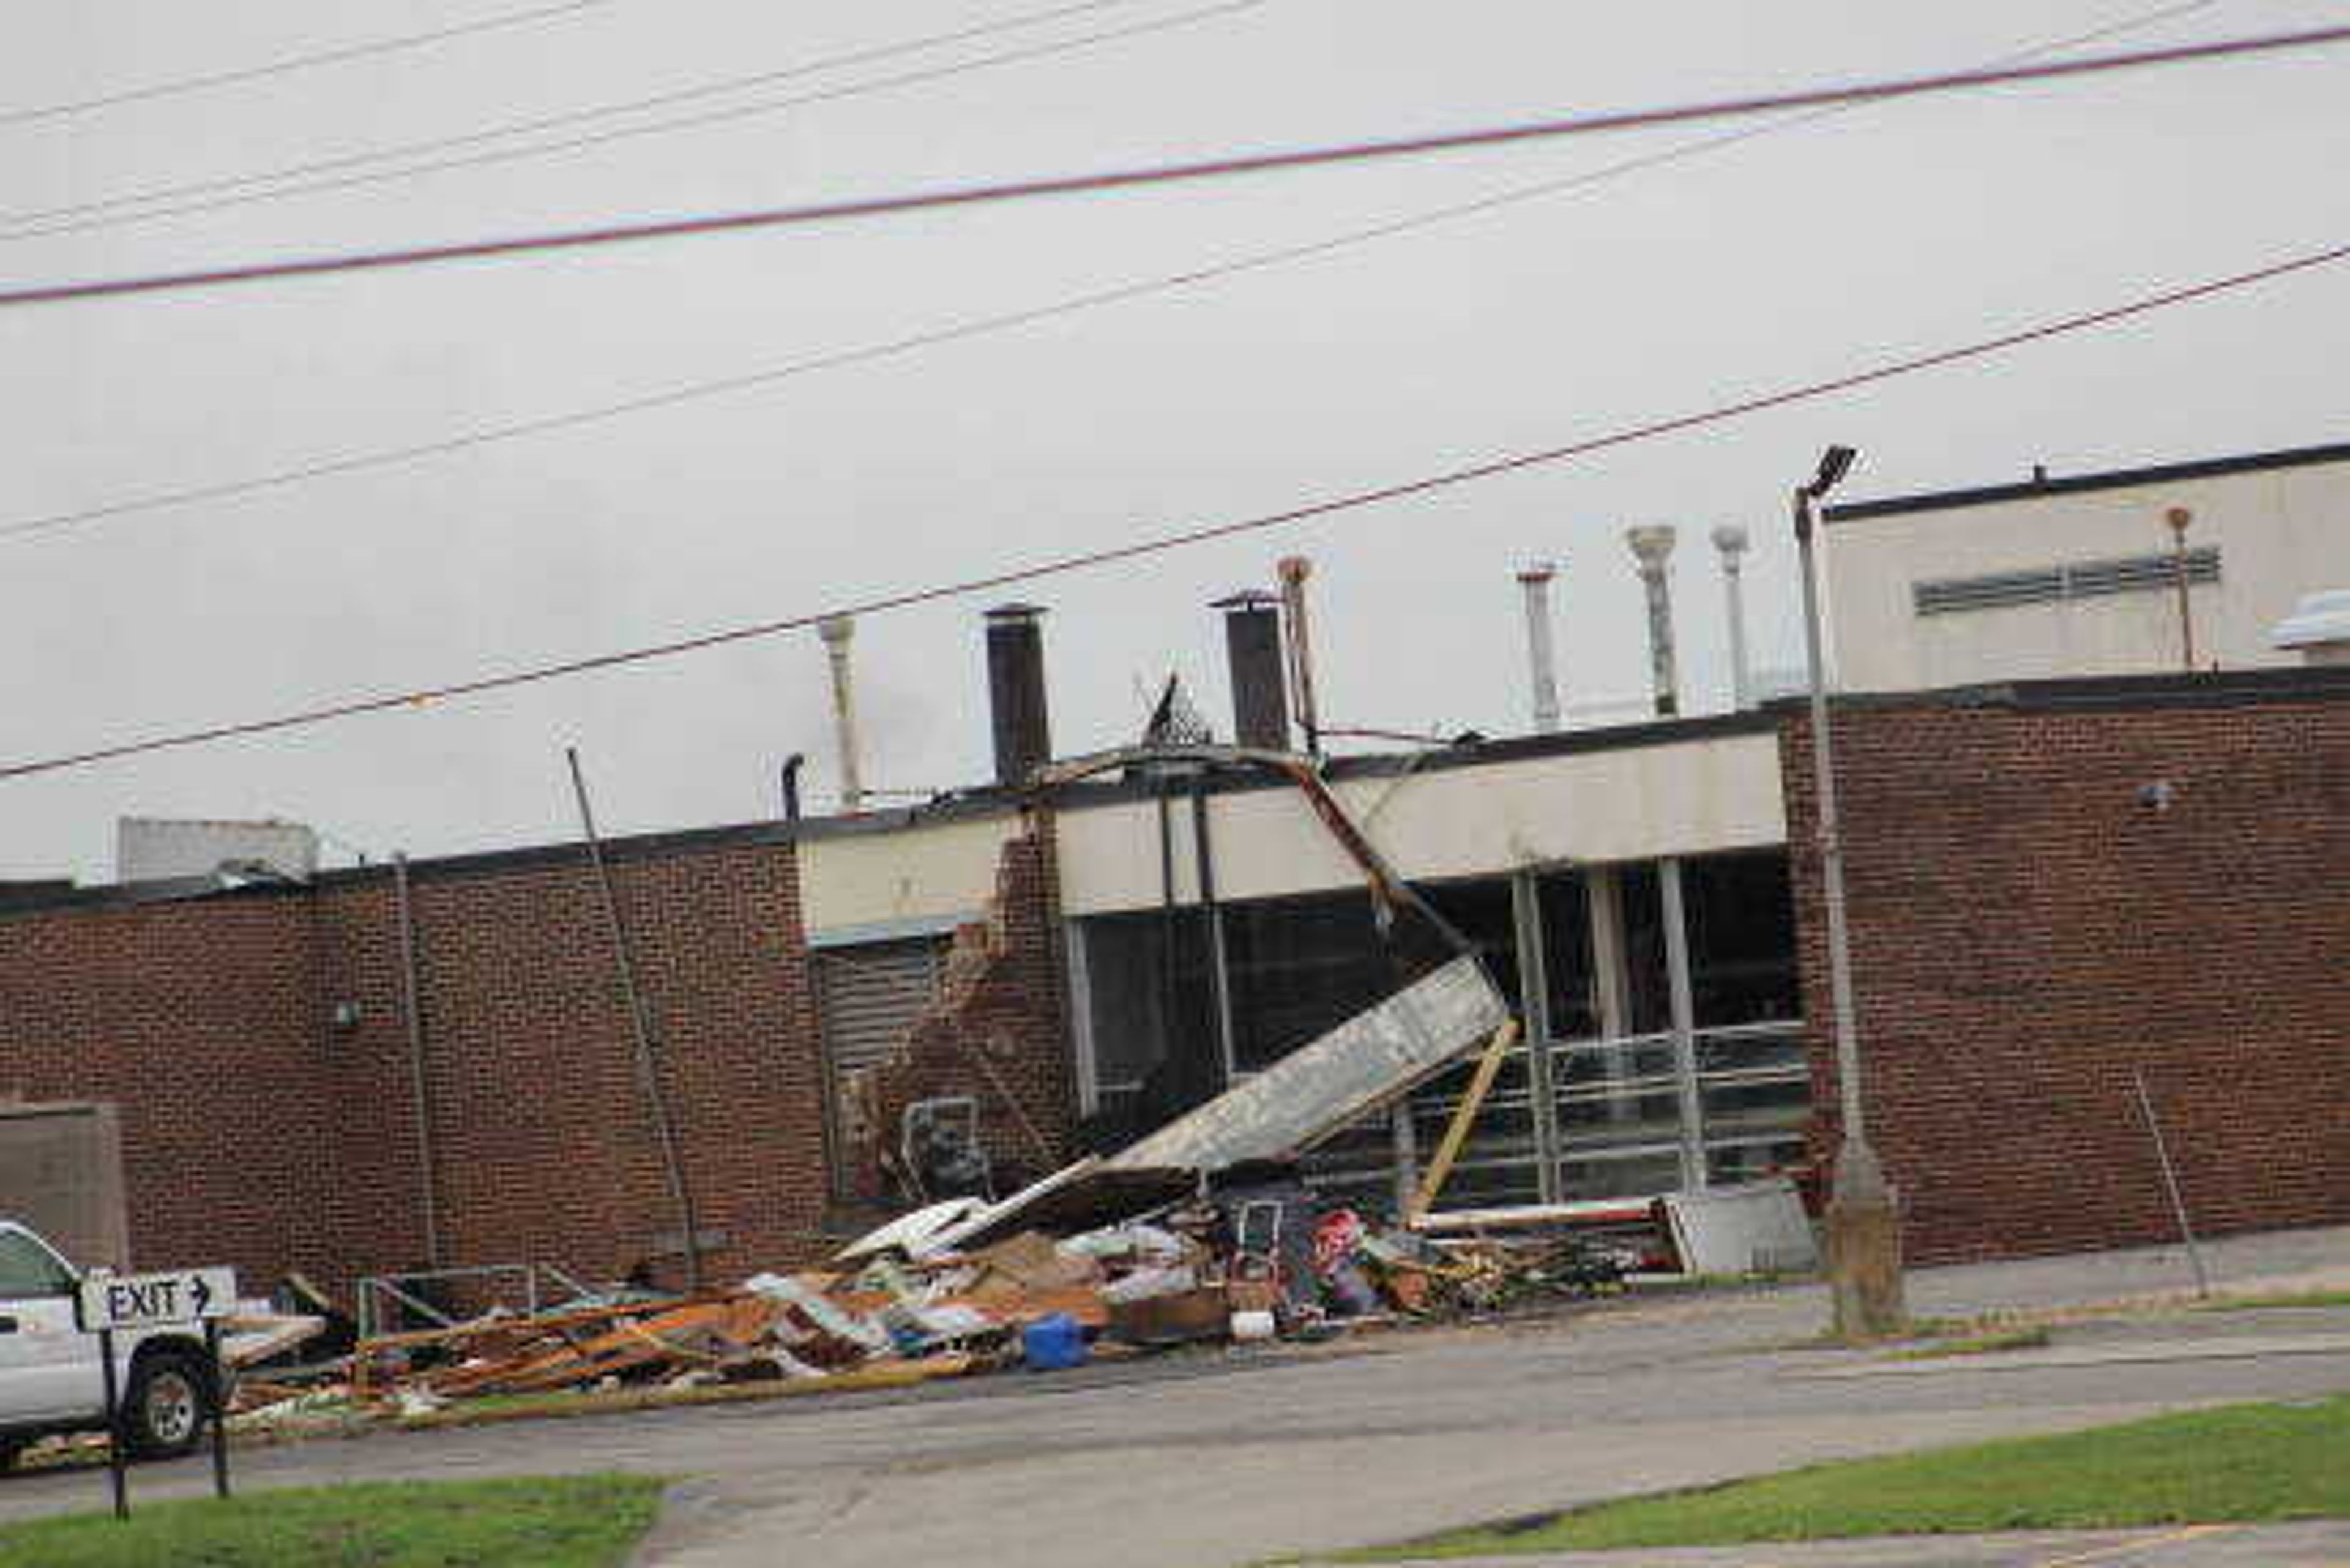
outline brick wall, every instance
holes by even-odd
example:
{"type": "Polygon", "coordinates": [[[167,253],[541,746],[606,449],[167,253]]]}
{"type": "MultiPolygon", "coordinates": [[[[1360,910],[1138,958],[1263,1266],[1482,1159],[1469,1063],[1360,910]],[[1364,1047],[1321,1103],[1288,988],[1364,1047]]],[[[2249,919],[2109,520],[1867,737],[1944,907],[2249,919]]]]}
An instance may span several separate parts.
{"type": "Polygon", "coordinates": [[[903,1110],[916,1099],[968,1095],[979,1103],[981,1132],[1000,1193],[1017,1189],[1060,1168],[1071,1157],[1076,1075],[1067,1005],[1054,819],[1048,808],[1031,807],[1020,836],[1003,844],[985,919],[957,929],[938,1002],[915,1022],[896,1054],[844,1084],[844,1125],[855,1147],[847,1186],[858,1198],[903,1201],[908,1194],[895,1144],[903,1110]]]}
{"type": "MultiPolygon", "coordinates": [[[[2120,681],[2033,689],[1971,706],[1929,699],[1840,703],[1835,719],[1860,1037],[1871,1136],[1903,1196],[1911,1257],[1941,1261],[2149,1242],[2175,1235],[2132,1078],[2141,1073],[2169,1134],[2193,1220],[2209,1233],[2350,1220],[2350,686],[2284,680],[2211,683],[2200,697],[2172,683],[2120,681]],[[2168,809],[2141,805],[2141,785],[2168,781],[2168,809]]],[[[1783,757],[1822,1154],[1832,1155],[1839,1134],[1808,727],[1799,711],[1789,715],[1783,757]]]]}
{"type": "MultiPolygon", "coordinates": [[[[382,868],[316,886],[140,906],[87,900],[0,919],[0,1096],[110,1101],[120,1107],[132,1252],[140,1265],[228,1260],[261,1289],[297,1268],[340,1289],[359,1274],[420,1266],[428,1256],[394,879],[382,868]],[[355,1026],[332,1022],[341,1002],[357,1004],[355,1026]]],[[[634,1044],[596,879],[576,853],[553,851],[415,865],[412,892],[442,1262],[452,1264],[541,1260],[606,1278],[650,1262],[661,1282],[681,1282],[678,1211],[637,1076],[634,1044]]],[[[716,1279],[816,1260],[838,1244],[823,1231],[827,1191],[818,1028],[790,846],[712,835],[614,846],[613,868],[662,1064],[662,1078],[700,1231],[725,1236],[709,1268],[716,1279]]],[[[1000,1066],[1049,1139],[1064,1140],[1070,1097],[1049,833],[1016,845],[1004,865],[1004,1010],[990,1023],[1014,1047],[1000,1066]]]]}
{"type": "Polygon", "coordinates": [[[0,920],[0,1093],[33,1101],[109,1101],[119,1107],[131,1262],[138,1267],[228,1258],[262,1281],[291,1269],[332,1270],[340,1244],[326,1199],[339,1184],[341,1149],[320,1118],[338,1087],[317,1001],[318,924],[306,898],[272,893],[230,897],[202,905],[72,909],[0,920]]]}
{"type": "MultiPolygon", "coordinates": [[[[603,1277],[650,1262],[662,1283],[681,1283],[681,1220],[638,1072],[635,1041],[597,880],[581,858],[564,854],[510,867],[416,867],[412,892],[437,1203],[444,1258],[452,1263],[543,1260],[603,1277]]],[[[613,856],[613,874],[656,1044],[660,1078],[698,1229],[726,1239],[708,1264],[719,1278],[813,1255],[822,1205],[822,1125],[808,981],[793,859],[783,846],[742,845],[613,856]]],[[[361,997],[368,1023],[336,1041],[353,1096],[330,1113],[367,1143],[382,1180],[347,1182],[338,1199],[340,1234],[350,1256],[381,1255],[397,1238],[397,1267],[422,1262],[422,1199],[391,889],[377,883],[321,893],[338,964],[325,981],[334,995],[361,997]]]]}

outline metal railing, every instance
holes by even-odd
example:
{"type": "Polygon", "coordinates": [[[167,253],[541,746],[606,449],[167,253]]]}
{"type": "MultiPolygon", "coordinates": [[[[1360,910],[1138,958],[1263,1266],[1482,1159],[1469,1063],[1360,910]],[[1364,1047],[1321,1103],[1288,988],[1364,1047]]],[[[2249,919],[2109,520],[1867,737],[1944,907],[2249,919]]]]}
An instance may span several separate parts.
{"type": "Polygon", "coordinates": [[[598,1293],[559,1266],[546,1263],[507,1263],[451,1268],[363,1277],[357,1287],[358,1331],[361,1339],[370,1339],[404,1328],[403,1314],[411,1314],[436,1328],[453,1327],[461,1319],[426,1297],[437,1293],[436,1285],[493,1283],[487,1310],[502,1304],[528,1316],[568,1303],[596,1296],[598,1293]],[[509,1282],[512,1298],[497,1291],[494,1282],[509,1282]]]}
{"type": "MultiPolygon", "coordinates": [[[[1481,1111],[1439,1208],[1535,1201],[1547,1161],[1561,1199],[1652,1196],[1711,1180],[1742,1180],[1800,1160],[1809,1116],[1810,1066],[1800,1020],[1697,1029],[1685,1054],[1674,1031],[1513,1048],[1481,1111]],[[1532,1051],[1549,1052],[1554,1116],[1535,1117],[1532,1051]],[[1684,1108],[1698,1107],[1693,1127],[1684,1108]]],[[[1441,1085],[1351,1126],[1309,1163],[1309,1181],[1320,1189],[1369,1194],[1408,1190],[1416,1175],[1414,1151],[1431,1146],[1460,1104],[1461,1091],[1450,1074],[1441,1085]]]]}

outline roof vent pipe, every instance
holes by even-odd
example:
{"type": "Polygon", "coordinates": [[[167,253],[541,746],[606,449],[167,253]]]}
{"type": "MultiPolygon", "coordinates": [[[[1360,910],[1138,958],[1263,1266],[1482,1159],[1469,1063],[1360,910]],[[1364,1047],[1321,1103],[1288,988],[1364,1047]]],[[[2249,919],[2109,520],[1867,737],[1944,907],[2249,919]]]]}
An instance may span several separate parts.
{"type": "Polygon", "coordinates": [[[1632,526],[1626,533],[1626,540],[1635,556],[1646,593],[1648,623],[1655,711],[1659,717],[1673,717],[1679,712],[1677,665],[1668,572],[1669,562],[1676,539],[1676,530],[1669,524],[1632,526]]]}
{"type": "Polygon", "coordinates": [[[985,631],[996,783],[1007,786],[1024,785],[1032,773],[1052,755],[1041,628],[1042,606],[1012,603],[985,611],[985,631]]]}
{"type": "Polygon", "coordinates": [[[1277,562],[1288,639],[1289,668],[1298,722],[1305,733],[1308,753],[1317,757],[1321,755],[1321,737],[1314,678],[1310,628],[1305,587],[1313,569],[1309,558],[1291,556],[1277,562]]]}
{"type": "Polygon", "coordinates": [[[1225,611],[1225,627],[1236,745],[1249,749],[1282,751],[1289,750],[1289,713],[1278,597],[1261,590],[1247,590],[1213,602],[1212,607],[1225,611]]]}
{"type": "Polygon", "coordinates": [[[1746,529],[1731,524],[1713,528],[1711,537],[1720,557],[1725,594],[1731,676],[1733,711],[1743,711],[1752,705],[1753,683],[1749,659],[1742,590],[1742,558],[1751,545],[1746,529]]]}
{"type": "Polygon", "coordinates": [[[851,617],[833,615],[819,621],[816,628],[829,660],[838,753],[839,805],[842,811],[854,814],[863,808],[864,792],[862,785],[851,656],[855,626],[851,617]]]}
{"type": "Polygon", "coordinates": [[[1561,730],[1560,690],[1557,677],[1550,587],[1556,574],[1555,563],[1537,562],[1520,571],[1517,579],[1523,589],[1527,628],[1533,726],[1536,733],[1552,734],[1561,730]]]}

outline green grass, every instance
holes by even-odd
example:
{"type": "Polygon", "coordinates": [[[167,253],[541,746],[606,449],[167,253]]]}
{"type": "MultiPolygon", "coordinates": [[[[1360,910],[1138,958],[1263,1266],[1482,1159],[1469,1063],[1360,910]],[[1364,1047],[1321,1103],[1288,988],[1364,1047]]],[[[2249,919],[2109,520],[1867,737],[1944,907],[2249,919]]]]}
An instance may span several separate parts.
{"type": "Polygon", "coordinates": [[[1940,1340],[1930,1344],[1893,1353],[1887,1359],[1904,1361],[1936,1359],[1946,1357],[1987,1355],[2027,1349],[2044,1348],[2052,1343],[2052,1332],[2043,1325],[1940,1340]]]}
{"type": "Polygon", "coordinates": [[[139,1504],[133,1472],[131,1519],[126,1523],[103,1511],[0,1526],[0,1568],[615,1568],[651,1524],[661,1482],[618,1474],[447,1483],[384,1483],[260,1492],[231,1499],[139,1504]]]}
{"type": "Polygon", "coordinates": [[[2287,1308],[2317,1309],[2350,1307],[2350,1290],[2313,1290],[2300,1292],[2261,1293],[2226,1296],[2198,1303],[2198,1310],[2214,1312],[2287,1308]]]}
{"type": "Polygon", "coordinates": [[[1542,1520],[1467,1532],[1410,1545],[1352,1554],[1346,1560],[1363,1562],[1523,1552],[2015,1530],[2115,1528],[2350,1516],[2350,1395],[2307,1402],[2237,1406],[2049,1437],[2011,1439],[1885,1459],[1827,1464],[1699,1490],[1605,1503],[1542,1520]]]}

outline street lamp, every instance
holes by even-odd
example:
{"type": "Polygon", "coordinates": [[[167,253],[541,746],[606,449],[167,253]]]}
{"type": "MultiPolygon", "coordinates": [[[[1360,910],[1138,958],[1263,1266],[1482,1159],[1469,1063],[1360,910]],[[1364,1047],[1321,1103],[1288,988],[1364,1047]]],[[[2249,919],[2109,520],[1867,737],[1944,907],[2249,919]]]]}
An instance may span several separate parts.
{"type": "Polygon", "coordinates": [[[1867,1139],[1855,1019],[1840,828],[1835,797],[1814,537],[1816,504],[1847,474],[1856,452],[1838,444],[1825,451],[1814,478],[1794,492],[1794,522],[1800,555],[1808,667],[1818,842],[1826,915],[1832,1012],[1837,1055],[1843,1134],[1826,1221],[1835,1334],[1846,1340],[1882,1337],[1900,1332],[1906,1326],[1898,1200],[1867,1139]]]}

